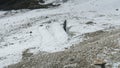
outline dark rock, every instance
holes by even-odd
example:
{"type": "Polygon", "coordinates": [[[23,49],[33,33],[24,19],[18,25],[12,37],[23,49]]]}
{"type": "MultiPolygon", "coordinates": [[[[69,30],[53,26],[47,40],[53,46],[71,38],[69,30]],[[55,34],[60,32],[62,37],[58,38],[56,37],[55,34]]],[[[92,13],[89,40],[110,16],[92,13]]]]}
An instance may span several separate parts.
{"type": "Polygon", "coordinates": [[[42,27],[44,25],[39,25],[42,27]]]}
{"type": "Polygon", "coordinates": [[[0,10],[11,10],[15,9],[13,10],[22,9],[30,9],[43,8],[48,8],[50,6],[57,6],[52,4],[53,3],[47,4],[43,4],[45,5],[38,4],[40,3],[44,3],[44,1],[42,0],[0,0],[0,10]]]}
{"type": "Polygon", "coordinates": [[[116,11],[119,11],[119,9],[116,9],[116,11]]]}
{"type": "Polygon", "coordinates": [[[63,24],[63,27],[66,33],[67,21],[66,19],[63,24]]]}
{"type": "Polygon", "coordinates": [[[33,31],[30,31],[30,35],[32,32],[33,31]]]}
{"type": "Polygon", "coordinates": [[[89,22],[86,22],[86,24],[93,24],[95,23],[91,21],[87,21],[89,22]]]}
{"type": "Polygon", "coordinates": [[[45,1],[43,0],[39,0],[40,3],[45,3],[45,1]]]}

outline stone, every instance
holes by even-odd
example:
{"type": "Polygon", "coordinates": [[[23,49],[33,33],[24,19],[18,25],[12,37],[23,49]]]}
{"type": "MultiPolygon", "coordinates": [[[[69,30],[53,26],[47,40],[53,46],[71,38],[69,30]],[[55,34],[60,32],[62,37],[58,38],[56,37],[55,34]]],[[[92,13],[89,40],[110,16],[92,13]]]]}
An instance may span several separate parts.
{"type": "Polygon", "coordinates": [[[91,21],[87,21],[89,22],[86,22],[86,24],[93,24],[95,23],[91,21]]]}
{"type": "Polygon", "coordinates": [[[99,65],[106,64],[106,62],[102,59],[95,59],[94,62],[95,65],[99,65]]]}
{"type": "Polygon", "coordinates": [[[64,66],[63,68],[78,68],[78,64],[76,63],[72,64],[69,64],[64,66]]]}

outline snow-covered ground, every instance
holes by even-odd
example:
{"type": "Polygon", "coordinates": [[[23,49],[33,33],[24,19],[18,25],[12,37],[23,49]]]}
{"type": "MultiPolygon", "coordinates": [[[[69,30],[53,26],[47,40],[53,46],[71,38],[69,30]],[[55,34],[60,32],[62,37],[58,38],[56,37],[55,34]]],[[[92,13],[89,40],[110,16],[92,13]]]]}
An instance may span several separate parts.
{"type": "MultiPolygon", "coordinates": [[[[14,11],[13,11],[8,14],[5,14],[8,12],[4,11],[0,11],[0,68],[4,68],[2,67],[4,66],[15,63],[20,61],[22,57],[21,55],[24,50],[29,49],[33,50],[32,52],[36,53],[40,51],[54,52],[64,50],[66,46],[67,47],[71,46],[72,44],[76,44],[82,41],[84,32],[85,33],[93,32],[95,31],[108,29],[113,28],[119,28],[120,24],[119,22],[120,20],[120,10],[119,12],[120,6],[120,0],[69,0],[68,2],[64,3],[60,6],[55,8],[43,9],[38,9],[29,11],[21,12],[19,11],[18,13],[14,11]],[[63,24],[65,20],[67,20],[67,24],[68,32],[65,32],[63,28],[63,24]],[[88,21],[92,21],[94,23],[88,24],[87,24],[88,21]]],[[[52,1],[46,0],[48,3],[52,1]]]]}

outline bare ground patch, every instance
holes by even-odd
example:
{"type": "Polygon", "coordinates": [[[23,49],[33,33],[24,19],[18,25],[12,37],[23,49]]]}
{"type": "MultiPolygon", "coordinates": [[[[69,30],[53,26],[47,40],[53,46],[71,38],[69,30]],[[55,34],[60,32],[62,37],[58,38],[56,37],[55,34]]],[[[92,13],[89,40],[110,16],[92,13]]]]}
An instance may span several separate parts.
{"type": "Polygon", "coordinates": [[[48,53],[42,52],[36,55],[32,55],[32,56],[24,58],[25,59],[21,60],[22,61],[16,64],[10,65],[9,64],[8,68],[98,68],[94,65],[94,61],[97,59],[104,59],[102,60],[106,61],[106,68],[112,68],[112,63],[119,62],[120,60],[120,53],[119,55],[120,49],[120,43],[119,45],[120,37],[120,30],[111,30],[109,31],[99,31],[91,33],[85,34],[85,38],[88,40],[85,40],[82,42],[78,44],[71,46],[70,49],[67,49],[64,51],[52,53],[48,53]]]}

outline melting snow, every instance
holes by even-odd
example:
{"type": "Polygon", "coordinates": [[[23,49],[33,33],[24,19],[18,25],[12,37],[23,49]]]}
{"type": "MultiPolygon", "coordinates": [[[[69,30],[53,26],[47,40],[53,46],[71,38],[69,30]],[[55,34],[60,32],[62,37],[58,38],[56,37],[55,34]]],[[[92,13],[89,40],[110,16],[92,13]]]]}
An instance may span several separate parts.
{"type": "MultiPolygon", "coordinates": [[[[68,47],[72,45],[73,44],[80,43],[78,42],[82,41],[82,34],[90,32],[94,32],[94,31],[106,29],[119,27],[120,25],[119,21],[120,16],[120,12],[116,11],[116,9],[119,9],[120,4],[119,6],[120,1],[118,0],[70,0],[69,2],[65,3],[59,7],[55,8],[43,9],[39,9],[33,10],[23,13],[19,14],[15,14],[11,16],[7,17],[1,17],[7,12],[5,11],[0,11],[0,20],[0,68],[1,68],[4,66],[15,63],[20,61],[22,57],[21,55],[24,50],[29,48],[33,48],[35,49],[31,52],[37,52],[41,51],[54,52],[64,50],[65,47],[68,47]],[[64,20],[67,20],[67,26],[69,29],[69,33],[66,33],[63,28],[63,24],[64,20]],[[87,24],[85,23],[89,21],[93,21],[95,23],[91,24],[87,24]]],[[[52,1],[47,0],[47,4],[48,3],[55,0],[50,0],[52,1]]]]}

